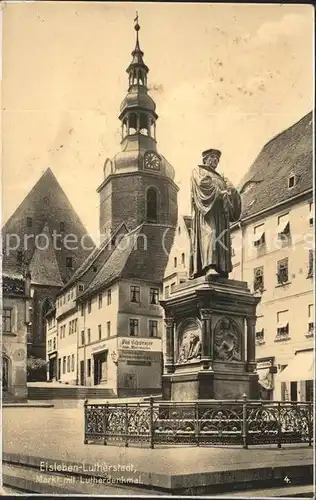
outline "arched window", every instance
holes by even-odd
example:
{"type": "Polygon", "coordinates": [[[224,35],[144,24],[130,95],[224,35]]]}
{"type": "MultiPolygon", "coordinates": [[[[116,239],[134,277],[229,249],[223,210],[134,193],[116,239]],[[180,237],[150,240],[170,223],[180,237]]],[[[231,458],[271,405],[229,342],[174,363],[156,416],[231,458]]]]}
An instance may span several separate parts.
{"type": "Polygon", "coordinates": [[[147,198],[146,202],[147,208],[146,212],[147,214],[147,222],[151,222],[154,223],[158,222],[158,194],[157,190],[153,187],[152,187],[147,190],[147,198]]]}

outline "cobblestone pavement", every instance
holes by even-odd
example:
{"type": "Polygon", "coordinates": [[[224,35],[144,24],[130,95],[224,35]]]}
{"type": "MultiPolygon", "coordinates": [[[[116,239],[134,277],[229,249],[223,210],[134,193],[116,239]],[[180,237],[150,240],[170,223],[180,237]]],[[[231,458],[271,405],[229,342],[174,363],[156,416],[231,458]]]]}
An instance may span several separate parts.
{"type": "Polygon", "coordinates": [[[99,445],[83,445],[83,439],[84,421],[82,408],[67,409],[45,408],[3,408],[3,453],[16,453],[48,459],[64,460],[90,463],[103,462],[114,465],[119,464],[123,465],[130,463],[139,471],[166,474],[181,474],[225,470],[248,469],[274,465],[282,466],[312,463],[313,451],[306,445],[290,445],[277,449],[276,445],[252,447],[246,451],[239,447],[192,447],[188,446],[168,447],[160,447],[153,450],[146,448],[105,446],[99,445]]]}

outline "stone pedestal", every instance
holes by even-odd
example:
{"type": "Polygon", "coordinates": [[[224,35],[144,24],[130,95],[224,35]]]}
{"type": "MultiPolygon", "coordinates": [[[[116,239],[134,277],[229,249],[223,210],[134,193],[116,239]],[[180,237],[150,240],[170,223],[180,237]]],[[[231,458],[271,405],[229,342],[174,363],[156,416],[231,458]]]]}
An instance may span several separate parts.
{"type": "Polygon", "coordinates": [[[183,401],[202,399],[240,399],[244,392],[250,400],[259,398],[258,385],[258,376],[255,371],[255,340],[256,306],[261,299],[252,295],[245,282],[226,279],[216,275],[210,275],[188,281],[175,287],[169,298],[161,303],[165,311],[166,325],[165,336],[166,354],[162,388],[164,400],[183,401]]]}

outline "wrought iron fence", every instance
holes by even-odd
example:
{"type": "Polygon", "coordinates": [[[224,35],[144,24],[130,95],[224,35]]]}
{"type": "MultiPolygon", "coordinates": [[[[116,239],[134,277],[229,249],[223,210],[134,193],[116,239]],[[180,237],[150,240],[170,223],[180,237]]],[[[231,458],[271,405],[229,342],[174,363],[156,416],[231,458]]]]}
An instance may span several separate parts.
{"type": "Polygon", "coordinates": [[[240,445],[246,448],[250,445],[269,444],[275,444],[279,447],[286,443],[308,443],[311,447],[313,439],[313,408],[311,402],[286,402],[256,401],[244,399],[236,401],[209,401],[175,402],[155,401],[151,397],[147,402],[133,403],[127,403],[91,404],[86,401],[84,407],[84,443],[88,443],[136,445],[140,446],[146,445],[152,448],[156,445],[165,444],[173,445],[182,444],[193,444],[197,445],[222,444],[240,445]]]}

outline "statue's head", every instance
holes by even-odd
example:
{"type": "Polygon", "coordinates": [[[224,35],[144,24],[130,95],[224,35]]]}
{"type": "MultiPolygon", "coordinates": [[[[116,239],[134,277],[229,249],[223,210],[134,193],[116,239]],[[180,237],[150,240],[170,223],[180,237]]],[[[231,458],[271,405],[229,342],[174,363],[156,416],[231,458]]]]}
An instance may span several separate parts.
{"type": "Polygon", "coordinates": [[[227,318],[223,318],[221,322],[221,325],[224,330],[228,330],[230,327],[230,322],[227,318]]]}
{"type": "Polygon", "coordinates": [[[203,164],[215,170],[217,168],[221,155],[221,151],[220,151],[216,149],[208,149],[203,152],[202,155],[203,164]]]}

